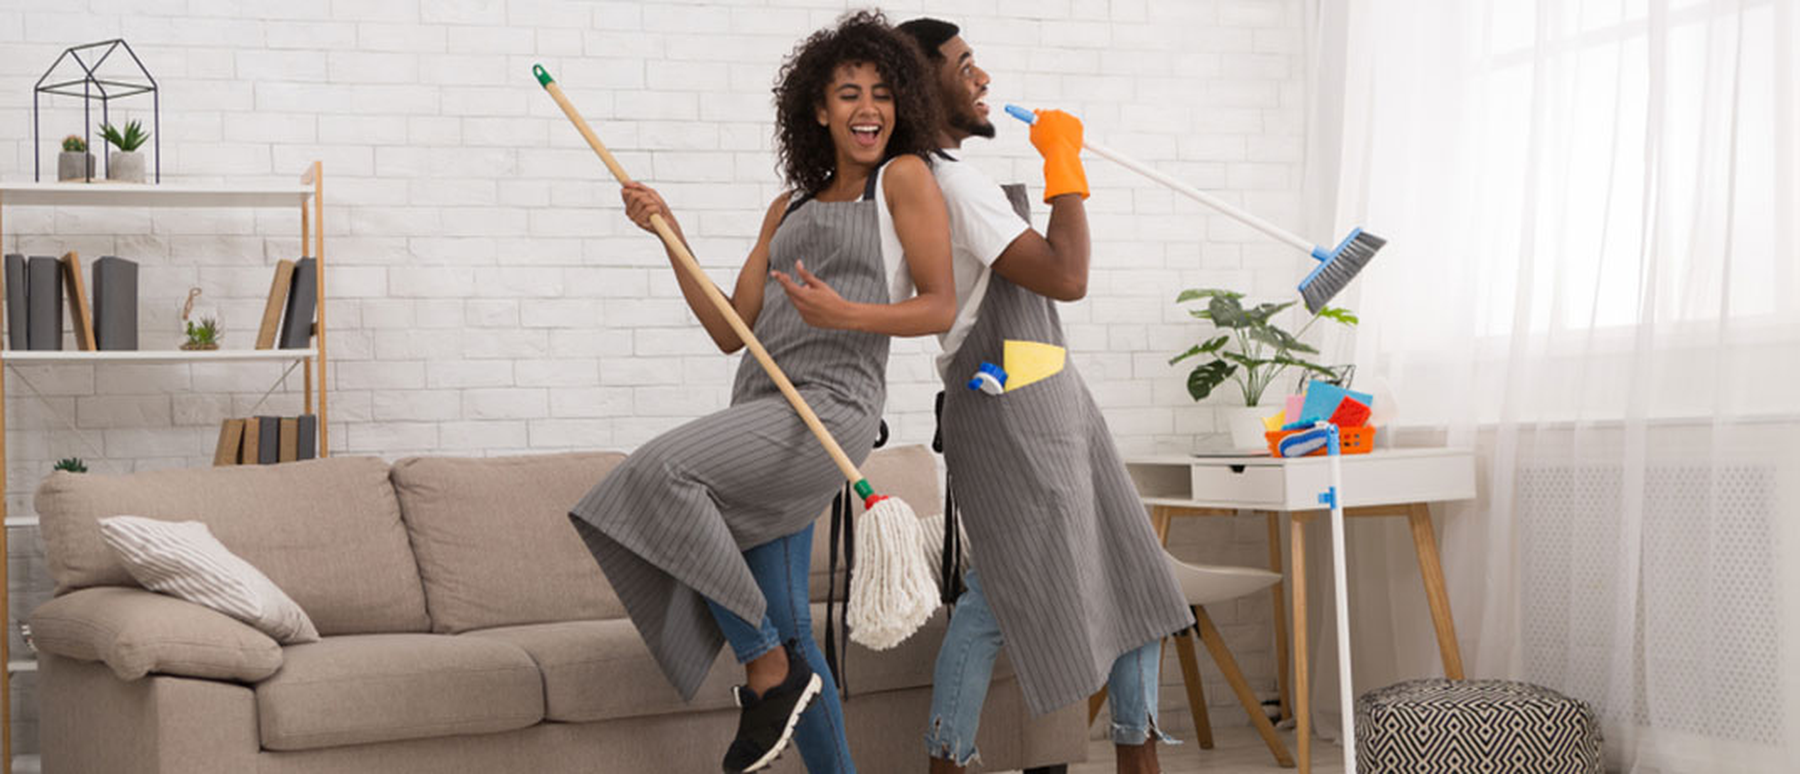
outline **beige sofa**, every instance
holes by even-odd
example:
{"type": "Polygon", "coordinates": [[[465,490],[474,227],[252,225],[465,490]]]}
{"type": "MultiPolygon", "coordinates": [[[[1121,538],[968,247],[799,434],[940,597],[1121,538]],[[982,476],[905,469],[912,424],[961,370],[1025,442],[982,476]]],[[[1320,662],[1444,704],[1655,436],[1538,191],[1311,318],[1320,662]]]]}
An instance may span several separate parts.
{"type": "MultiPolygon", "coordinates": [[[[52,774],[262,772],[714,772],[737,722],[729,688],[742,674],[726,649],[693,704],[684,704],[663,677],[566,518],[566,509],[623,457],[609,452],[488,459],[413,458],[392,465],[375,458],[338,458],[282,465],[160,471],[123,476],[56,473],[41,486],[36,501],[57,596],[30,617],[40,660],[41,744],[44,770],[52,774]],[[211,610],[137,588],[99,538],[96,519],[119,514],[205,522],[224,544],[265,572],[306,610],[324,636],[319,643],[282,647],[260,632],[211,610]]],[[[921,771],[932,662],[943,631],[943,615],[892,652],[851,649],[847,656],[847,727],[858,769],[865,774],[921,771]]],[[[1000,664],[978,739],[987,770],[1043,766],[1085,759],[1082,707],[1030,719],[1009,668],[1000,664]]],[[[867,467],[870,478],[927,514],[941,510],[932,456],[918,446],[878,452],[867,467]]],[[[814,629],[822,639],[826,522],[820,522],[814,552],[814,629]]],[[[797,754],[788,753],[775,771],[802,771],[797,754]]]]}

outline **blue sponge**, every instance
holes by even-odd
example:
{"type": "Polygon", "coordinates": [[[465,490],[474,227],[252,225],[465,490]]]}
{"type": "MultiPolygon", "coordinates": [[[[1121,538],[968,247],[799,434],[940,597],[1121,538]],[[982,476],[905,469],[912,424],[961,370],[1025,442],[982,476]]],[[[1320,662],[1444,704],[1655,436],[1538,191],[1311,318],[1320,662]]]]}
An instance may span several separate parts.
{"type": "Polygon", "coordinates": [[[1322,381],[1312,381],[1308,383],[1300,417],[1289,417],[1290,422],[1303,422],[1307,424],[1331,419],[1342,399],[1347,397],[1352,398],[1367,406],[1373,407],[1374,400],[1371,394],[1352,391],[1322,381]]]}

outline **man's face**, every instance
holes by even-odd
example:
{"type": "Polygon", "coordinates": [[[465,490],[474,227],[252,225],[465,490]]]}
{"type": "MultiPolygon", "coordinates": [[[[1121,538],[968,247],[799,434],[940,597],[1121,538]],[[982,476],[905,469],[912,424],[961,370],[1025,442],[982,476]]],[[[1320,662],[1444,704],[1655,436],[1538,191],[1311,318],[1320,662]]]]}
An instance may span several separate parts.
{"type": "Polygon", "coordinates": [[[958,140],[970,136],[989,138],[995,137],[995,127],[988,119],[989,109],[985,99],[990,78],[987,73],[976,65],[971,48],[960,36],[954,36],[939,47],[943,59],[938,68],[941,94],[951,134],[958,140]]]}

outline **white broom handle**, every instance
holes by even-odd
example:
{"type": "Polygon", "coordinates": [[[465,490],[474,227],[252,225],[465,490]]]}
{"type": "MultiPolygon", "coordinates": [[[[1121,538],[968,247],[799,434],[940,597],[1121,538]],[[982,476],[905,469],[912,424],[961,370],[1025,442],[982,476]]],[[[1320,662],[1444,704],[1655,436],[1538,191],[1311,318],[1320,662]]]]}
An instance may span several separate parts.
{"type": "Polygon", "coordinates": [[[1242,210],[1216,196],[1194,188],[1102,145],[1083,141],[1084,148],[1223,213],[1278,240],[1285,242],[1311,254],[1314,244],[1263,219],[1242,210]]]}
{"type": "Polygon", "coordinates": [[[1330,454],[1331,480],[1333,499],[1331,514],[1332,542],[1337,620],[1337,653],[1340,676],[1340,701],[1343,732],[1345,773],[1352,774],[1356,773],[1355,708],[1353,695],[1351,649],[1347,584],[1347,574],[1341,464],[1339,452],[1330,454]]]}

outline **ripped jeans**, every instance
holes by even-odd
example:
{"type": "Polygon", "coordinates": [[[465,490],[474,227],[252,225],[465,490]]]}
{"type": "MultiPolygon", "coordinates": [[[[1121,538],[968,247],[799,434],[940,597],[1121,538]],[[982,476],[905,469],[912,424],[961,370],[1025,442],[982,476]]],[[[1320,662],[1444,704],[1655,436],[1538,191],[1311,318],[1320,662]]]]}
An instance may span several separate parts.
{"type": "MultiPolygon", "coordinates": [[[[966,588],[959,598],[936,661],[929,726],[925,738],[930,756],[965,766],[977,757],[975,738],[994,663],[1005,641],[984,594],[977,571],[970,569],[963,575],[966,588]]],[[[1161,643],[1158,639],[1120,656],[1112,665],[1107,684],[1113,719],[1111,738],[1116,745],[1141,745],[1153,736],[1163,743],[1177,743],[1158,729],[1157,717],[1161,643]]]]}

